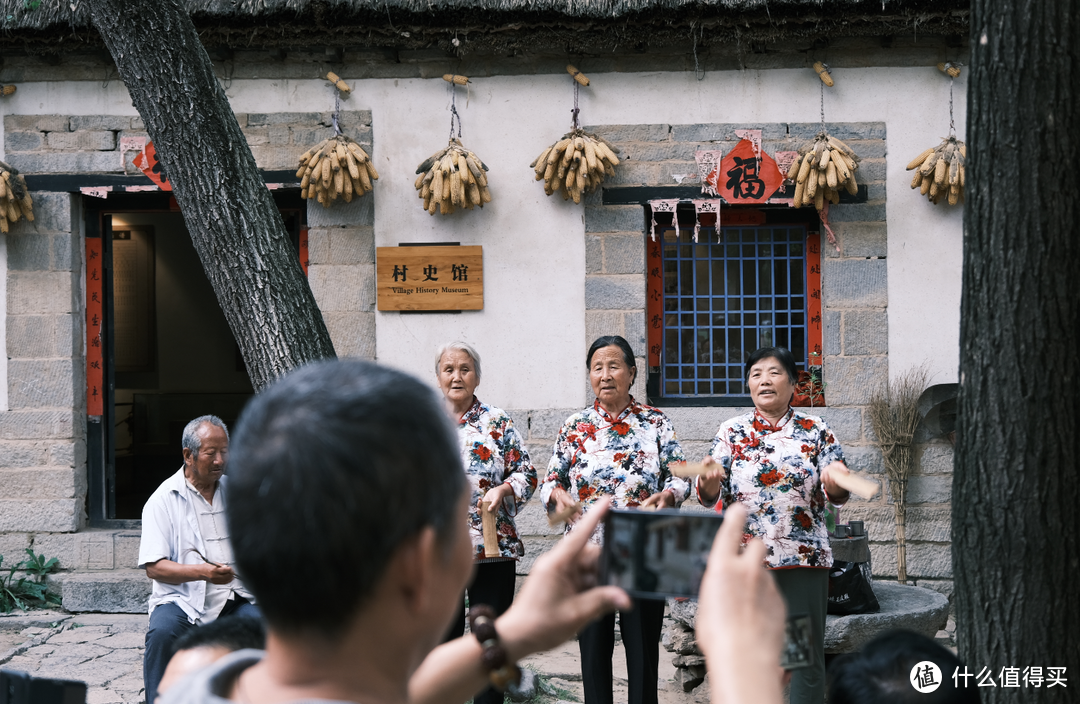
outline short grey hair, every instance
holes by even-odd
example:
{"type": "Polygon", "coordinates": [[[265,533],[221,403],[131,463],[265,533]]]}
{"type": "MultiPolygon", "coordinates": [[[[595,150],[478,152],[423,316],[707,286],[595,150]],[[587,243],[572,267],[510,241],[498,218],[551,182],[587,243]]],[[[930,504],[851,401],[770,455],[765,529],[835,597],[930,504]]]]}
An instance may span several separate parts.
{"type": "Polygon", "coordinates": [[[191,420],[185,427],[182,434],[182,449],[187,449],[191,451],[193,455],[197,455],[201,447],[201,439],[198,434],[198,430],[205,422],[221,428],[225,433],[227,441],[229,438],[229,432],[227,426],[220,418],[215,415],[204,415],[191,420]]]}
{"type": "Polygon", "coordinates": [[[439,374],[442,357],[448,352],[453,351],[460,351],[469,355],[473,362],[478,381],[481,377],[481,362],[480,357],[473,347],[464,342],[456,341],[442,344],[437,351],[435,366],[436,376],[439,374]]]}

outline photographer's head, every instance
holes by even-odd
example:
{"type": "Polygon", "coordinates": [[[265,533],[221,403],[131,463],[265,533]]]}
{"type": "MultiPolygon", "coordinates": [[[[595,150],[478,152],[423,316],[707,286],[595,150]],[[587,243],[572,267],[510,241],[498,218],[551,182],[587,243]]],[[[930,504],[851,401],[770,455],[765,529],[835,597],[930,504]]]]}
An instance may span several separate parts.
{"type": "Polygon", "coordinates": [[[203,668],[233,652],[245,649],[263,649],[265,645],[265,631],[260,619],[230,614],[190,630],[178,638],[173,646],[174,652],[157,687],[158,701],[165,692],[187,675],[203,668]]]}
{"type": "Polygon", "coordinates": [[[980,699],[977,687],[955,687],[952,675],[957,667],[963,667],[963,663],[954,653],[926,636],[907,630],[893,630],[878,636],[865,645],[861,651],[840,656],[830,665],[828,673],[828,701],[832,704],[862,704],[869,701],[878,704],[978,704],[980,699]],[[920,680],[912,681],[913,669],[921,663],[932,663],[938,670],[920,668],[920,680]],[[922,692],[916,689],[916,684],[928,691],[922,692]],[[933,688],[934,680],[939,686],[933,688]]]}
{"type": "Polygon", "coordinates": [[[426,619],[432,632],[428,649],[439,641],[471,572],[471,551],[465,524],[465,484],[456,437],[433,390],[405,373],[361,361],[325,361],[296,370],[258,395],[245,410],[233,435],[228,521],[237,566],[268,622],[272,636],[331,644],[340,641],[366,612],[404,613],[403,620],[426,619]]]}

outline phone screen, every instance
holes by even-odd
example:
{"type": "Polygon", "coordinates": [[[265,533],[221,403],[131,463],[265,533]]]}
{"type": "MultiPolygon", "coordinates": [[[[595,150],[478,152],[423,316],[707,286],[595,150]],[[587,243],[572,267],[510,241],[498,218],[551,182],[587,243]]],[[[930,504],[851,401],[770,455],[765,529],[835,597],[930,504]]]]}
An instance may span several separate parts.
{"type": "Polygon", "coordinates": [[[605,521],[601,571],[601,580],[606,584],[620,586],[632,596],[640,598],[697,597],[713,540],[722,522],[722,516],[714,513],[691,513],[673,509],[654,511],[614,509],[609,511],[605,521]]]}

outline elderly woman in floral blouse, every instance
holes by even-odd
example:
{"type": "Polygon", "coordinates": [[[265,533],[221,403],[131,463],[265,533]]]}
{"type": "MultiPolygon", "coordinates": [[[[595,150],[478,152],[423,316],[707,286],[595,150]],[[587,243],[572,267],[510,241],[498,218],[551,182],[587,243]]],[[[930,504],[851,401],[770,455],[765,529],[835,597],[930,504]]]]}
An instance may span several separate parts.
{"type": "MultiPolygon", "coordinates": [[[[529,499],[537,486],[537,474],[531,463],[529,455],[509,415],[500,409],[480,402],[473,394],[481,379],[480,357],[472,347],[462,342],[444,344],[438,351],[436,365],[437,378],[451,416],[457,425],[464,467],[471,489],[469,528],[474,552],[475,574],[466,590],[471,604],[488,604],[500,615],[512,604],[516,581],[516,563],[524,554],[524,546],[517,533],[514,516],[529,499]],[[485,557],[481,510],[495,512],[500,556],[485,557]],[[483,508],[483,502],[488,502],[489,508],[483,508]]],[[[490,687],[474,699],[475,704],[502,704],[503,694],[490,687]]],[[[462,636],[464,632],[465,612],[463,599],[460,614],[446,640],[462,636]]]]}
{"type": "MultiPolygon", "coordinates": [[[[587,364],[591,386],[597,398],[591,406],[567,419],[558,436],[540,497],[549,510],[572,510],[577,503],[584,512],[603,496],[611,496],[614,508],[653,507],[678,507],[689,494],[689,483],[671,474],[669,465],[686,461],[669,420],[660,410],[640,404],[629,393],[637,372],[631,347],[620,335],[597,338],[588,351],[587,364]]],[[[633,599],[633,609],[620,612],[620,628],[626,653],[630,704],[656,704],[659,645],[665,603],[661,600],[633,599]]],[[[579,635],[585,704],[612,704],[612,666],[615,615],[611,614],[589,625],[579,635]]]]}
{"type": "Polygon", "coordinates": [[[697,492],[702,505],[711,506],[721,499],[723,508],[737,502],[748,508],[747,535],[761,538],[767,547],[766,559],[791,615],[808,614],[811,618],[815,662],[809,667],[793,671],[790,699],[792,704],[820,704],[824,698],[824,630],[828,591],[828,573],[833,561],[825,519],[826,501],[839,506],[849,498],[848,492],[832,482],[835,476],[847,473],[840,444],[822,419],[790,408],[798,372],[792,354],[784,348],[763,348],[754,352],[746,362],[747,383],[756,410],[721,424],[706,464],[717,463],[717,469],[697,481],[697,492]]]}

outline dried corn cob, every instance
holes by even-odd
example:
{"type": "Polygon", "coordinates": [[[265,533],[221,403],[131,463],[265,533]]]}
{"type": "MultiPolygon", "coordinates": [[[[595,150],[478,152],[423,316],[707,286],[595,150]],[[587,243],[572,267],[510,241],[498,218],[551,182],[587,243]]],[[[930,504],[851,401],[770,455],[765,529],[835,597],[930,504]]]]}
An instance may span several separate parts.
{"type": "Polygon", "coordinates": [[[582,86],[586,87],[590,85],[590,80],[576,68],[572,65],[567,64],[566,71],[571,75],[576,82],[582,86]]]}
{"type": "Polygon", "coordinates": [[[442,79],[450,83],[458,85],[467,85],[470,81],[468,77],[462,75],[450,74],[444,74],[442,79]]]}
{"type": "Polygon", "coordinates": [[[818,61],[813,64],[813,68],[818,74],[821,80],[827,87],[834,87],[834,81],[830,74],[827,66],[821,62],[818,61]]]}
{"type": "Polygon", "coordinates": [[[351,88],[342,79],[332,72],[328,72],[326,78],[328,80],[341,92],[347,96],[351,93],[351,88]]]}
{"type": "Polygon", "coordinates": [[[937,67],[941,72],[946,74],[952,78],[958,78],[961,73],[960,65],[952,62],[947,62],[943,63],[939,63],[937,67]]]}

